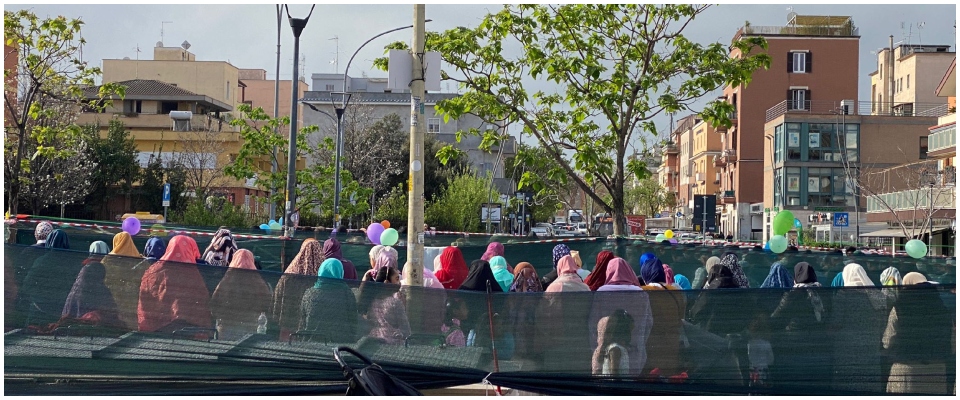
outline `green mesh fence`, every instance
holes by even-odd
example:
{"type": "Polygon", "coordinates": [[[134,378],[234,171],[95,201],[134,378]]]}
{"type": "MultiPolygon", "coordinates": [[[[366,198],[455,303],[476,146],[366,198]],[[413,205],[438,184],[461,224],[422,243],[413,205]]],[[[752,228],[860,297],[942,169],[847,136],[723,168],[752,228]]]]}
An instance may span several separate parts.
{"type": "MultiPolygon", "coordinates": [[[[943,259],[907,260],[878,257],[807,253],[779,255],[733,248],[753,289],[660,290],[539,293],[493,293],[413,287],[203,265],[172,263],[117,256],[91,257],[85,252],[89,241],[110,239],[111,233],[67,229],[72,251],[5,244],[5,394],[294,394],[343,393],[344,378],[331,353],[336,346],[350,345],[402,379],[422,389],[488,381],[498,385],[547,394],[869,394],[892,393],[950,394],[955,392],[955,269],[943,259]],[[895,265],[903,275],[917,270],[939,285],[852,288],[826,286],[849,261],[860,264],[875,283],[883,269],[895,265]],[[803,261],[811,264],[824,288],[758,289],[774,261],[790,266],[803,261]]],[[[693,280],[705,259],[729,249],[652,245],[624,241],[592,239],[565,243],[580,254],[586,269],[592,269],[597,253],[607,248],[628,261],[635,271],[642,253],[653,252],[676,272],[693,280]]],[[[504,243],[509,263],[531,262],[542,276],[552,268],[552,243],[504,243]]],[[[300,241],[237,240],[267,263],[282,250],[289,260],[299,249],[300,241]]],[[[366,271],[369,246],[344,239],[343,256],[354,260],[359,272],[366,271]]],[[[467,262],[480,257],[487,243],[468,243],[460,247],[467,262]]],[[[137,237],[139,249],[147,237],[137,237]]]]}

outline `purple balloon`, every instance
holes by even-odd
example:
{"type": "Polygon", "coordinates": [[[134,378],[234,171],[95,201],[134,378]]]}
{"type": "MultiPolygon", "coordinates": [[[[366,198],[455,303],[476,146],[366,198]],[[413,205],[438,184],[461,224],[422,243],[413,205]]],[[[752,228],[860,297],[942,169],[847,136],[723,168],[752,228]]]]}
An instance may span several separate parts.
{"type": "Polygon", "coordinates": [[[674,244],[678,244],[678,240],[674,238],[670,238],[672,239],[669,239],[670,243],[674,244]]]}
{"type": "Polygon", "coordinates": [[[135,236],[140,232],[141,226],[139,219],[132,217],[127,217],[122,223],[122,230],[128,233],[132,236],[135,236]]]}
{"type": "Polygon", "coordinates": [[[381,245],[380,237],[382,233],[385,229],[382,224],[378,223],[373,223],[368,226],[366,234],[368,238],[371,242],[377,245],[381,245]]]}

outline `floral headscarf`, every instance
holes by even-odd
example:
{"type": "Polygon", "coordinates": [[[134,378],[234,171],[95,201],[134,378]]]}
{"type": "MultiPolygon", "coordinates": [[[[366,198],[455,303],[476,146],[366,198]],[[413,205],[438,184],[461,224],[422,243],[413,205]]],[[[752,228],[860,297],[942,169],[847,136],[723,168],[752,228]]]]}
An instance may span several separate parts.
{"type": "Polygon", "coordinates": [[[324,260],[321,243],[314,239],[308,238],[302,243],[300,251],[294,258],[284,272],[286,274],[296,274],[312,276],[316,276],[320,265],[324,260]]]}
{"type": "MultiPolygon", "coordinates": [[[[558,264],[559,260],[565,256],[570,255],[571,250],[567,245],[563,244],[559,244],[554,247],[552,254],[554,268],[558,268],[558,264]]],[[[573,266],[576,266],[575,260],[574,262],[573,266]]]]}
{"type": "Polygon", "coordinates": [[[47,221],[41,221],[37,226],[35,230],[35,238],[37,241],[37,243],[45,242],[50,234],[54,229],[53,225],[47,221]]]}
{"type": "Polygon", "coordinates": [[[761,288],[789,288],[793,287],[793,277],[783,266],[780,262],[776,262],[771,267],[768,275],[761,285],[761,288]]]}
{"type": "Polygon", "coordinates": [[[903,284],[902,278],[898,269],[894,267],[889,267],[881,273],[880,281],[883,286],[898,286],[903,284]]]}
{"type": "Polygon", "coordinates": [[[515,267],[513,283],[510,288],[509,292],[542,292],[543,288],[535,269],[529,262],[521,262],[515,267]]]}
{"type": "Polygon", "coordinates": [[[728,254],[724,255],[719,264],[726,267],[733,273],[734,282],[735,281],[739,288],[749,288],[749,282],[743,271],[741,266],[739,264],[739,259],[737,255],[729,252],[728,254]]]}

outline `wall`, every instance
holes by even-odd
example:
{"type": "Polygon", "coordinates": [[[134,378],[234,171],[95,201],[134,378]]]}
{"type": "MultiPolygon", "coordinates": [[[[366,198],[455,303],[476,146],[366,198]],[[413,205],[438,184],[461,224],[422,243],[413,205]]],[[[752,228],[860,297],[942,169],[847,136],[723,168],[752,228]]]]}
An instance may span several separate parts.
{"type": "Polygon", "coordinates": [[[205,95],[234,107],[240,103],[239,70],[231,64],[220,61],[180,61],[126,60],[104,59],[103,64],[103,82],[116,82],[137,79],[152,79],[176,85],[181,88],[199,94],[205,95]]]}
{"type": "MultiPolygon", "coordinates": [[[[275,88],[275,80],[241,80],[247,86],[244,90],[244,96],[243,100],[250,103],[253,108],[261,107],[269,116],[273,116],[274,110],[275,88]]],[[[281,80],[279,87],[279,116],[290,116],[291,104],[291,80],[281,80]]],[[[306,82],[300,81],[298,85],[298,99],[303,98],[304,93],[308,92],[308,86],[306,82]]],[[[298,122],[303,127],[303,105],[298,105],[298,111],[299,115],[298,122]]]]}

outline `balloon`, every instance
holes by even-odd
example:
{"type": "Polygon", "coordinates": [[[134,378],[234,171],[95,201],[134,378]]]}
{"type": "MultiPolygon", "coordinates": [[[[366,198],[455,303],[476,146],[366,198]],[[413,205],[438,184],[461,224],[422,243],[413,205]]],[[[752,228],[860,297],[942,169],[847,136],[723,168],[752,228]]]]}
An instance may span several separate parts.
{"type": "Polygon", "coordinates": [[[389,228],[384,230],[381,235],[380,240],[380,244],[387,246],[392,246],[398,242],[399,236],[397,231],[393,228],[389,228]]]}
{"type": "Polygon", "coordinates": [[[128,233],[132,236],[136,236],[139,233],[141,226],[139,219],[132,217],[127,217],[122,223],[122,230],[128,233]]]}
{"type": "Polygon", "coordinates": [[[283,217],[280,217],[277,222],[280,226],[283,226],[284,225],[283,221],[283,217]]]}
{"type": "Polygon", "coordinates": [[[269,230],[270,228],[270,226],[269,225],[265,223],[260,225],[259,228],[263,230],[269,230]]]}
{"type": "Polygon", "coordinates": [[[165,235],[166,233],[164,226],[161,224],[157,223],[151,226],[151,234],[156,235],[165,235]]]}
{"type": "Polygon", "coordinates": [[[384,228],[385,229],[390,229],[390,223],[388,220],[384,220],[380,223],[384,228]]]}
{"type": "Polygon", "coordinates": [[[773,224],[773,231],[774,235],[784,235],[792,229],[794,225],[795,216],[791,212],[786,210],[779,213],[774,217],[773,224]]]}
{"type": "Polygon", "coordinates": [[[666,239],[672,239],[674,236],[674,234],[672,230],[666,230],[664,233],[664,235],[666,239]]]}
{"type": "Polygon", "coordinates": [[[279,223],[275,221],[268,225],[271,230],[280,230],[282,229],[282,225],[279,223]]]}
{"type": "Polygon", "coordinates": [[[670,238],[672,239],[669,239],[669,242],[673,244],[678,244],[678,240],[674,238],[670,238]]]}
{"type": "Polygon", "coordinates": [[[767,251],[771,251],[770,245],[769,241],[764,244],[763,250],[767,251]]]}
{"type": "Polygon", "coordinates": [[[665,240],[667,240],[664,234],[658,234],[655,239],[656,242],[659,243],[665,240]]]}
{"type": "Polygon", "coordinates": [[[912,239],[906,243],[905,248],[908,255],[914,258],[918,259],[924,257],[927,253],[927,248],[926,244],[922,241],[917,239],[912,239]]]}
{"type": "MultiPolygon", "coordinates": [[[[783,253],[787,249],[788,245],[788,241],[786,237],[779,235],[771,237],[768,243],[771,251],[777,254],[783,253]]],[[[791,219],[791,225],[792,223],[792,217],[791,219]]]]}
{"type": "Polygon", "coordinates": [[[380,223],[373,223],[368,226],[367,231],[367,236],[370,241],[377,245],[381,245],[381,235],[385,229],[380,223]]]}

